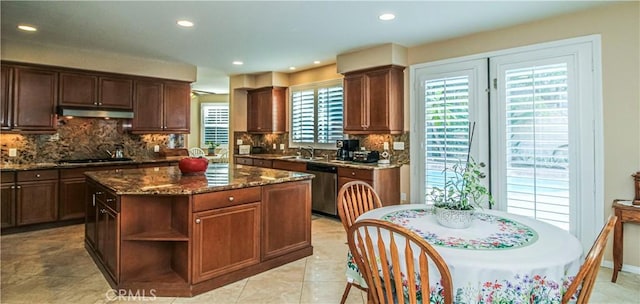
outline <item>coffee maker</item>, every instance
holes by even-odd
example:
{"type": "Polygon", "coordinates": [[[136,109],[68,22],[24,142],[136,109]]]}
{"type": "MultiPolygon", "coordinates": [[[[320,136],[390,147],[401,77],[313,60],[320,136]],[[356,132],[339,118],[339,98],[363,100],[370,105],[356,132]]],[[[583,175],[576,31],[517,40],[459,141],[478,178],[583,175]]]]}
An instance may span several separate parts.
{"type": "Polygon", "coordinates": [[[350,139],[346,139],[344,140],[337,140],[336,143],[336,147],[338,148],[337,153],[337,159],[340,160],[350,161],[353,160],[354,151],[357,151],[359,148],[359,140],[350,139]]]}

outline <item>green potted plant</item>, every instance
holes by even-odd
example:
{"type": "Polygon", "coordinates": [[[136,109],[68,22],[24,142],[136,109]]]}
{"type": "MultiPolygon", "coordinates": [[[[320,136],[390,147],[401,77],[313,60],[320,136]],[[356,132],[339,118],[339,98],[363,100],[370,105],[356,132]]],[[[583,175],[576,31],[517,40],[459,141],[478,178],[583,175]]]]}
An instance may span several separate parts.
{"type": "MultiPolygon", "coordinates": [[[[445,169],[444,172],[451,172],[453,177],[449,178],[445,181],[444,188],[434,187],[429,195],[432,199],[434,203],[434,209],[438,223],[444,226],[452,228],[466,228],[471,225],[473,218],[473,214],[476,208],[482,209],[482,204],[486,203],[490,208],[493,204],[494,200],[490,192],[481,182],[487,175],[481,170],[487,166],[483,162],[476,163],[468,151],[466,163],[459,162],[450,169],[445,169]]],[[[470,137],[469,148],[471,145],[475,124],[474,122],[470,137]]]]}
{"type": "Polygon", "coordinates": [[[205,143],[208,147],[208,154],[211,155],[215,155],[215,149],[221,144],[216,143],[212,141],[209,141],[205,143]]]}

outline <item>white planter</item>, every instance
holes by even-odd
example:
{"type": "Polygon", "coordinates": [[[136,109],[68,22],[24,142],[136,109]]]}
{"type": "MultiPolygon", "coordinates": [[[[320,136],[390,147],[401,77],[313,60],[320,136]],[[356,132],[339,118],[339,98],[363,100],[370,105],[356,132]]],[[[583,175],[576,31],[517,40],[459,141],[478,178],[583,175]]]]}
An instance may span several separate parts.
{"type": "Polygon", "coordinates": [[[474,210],[455,210],[444,208],[439,207],[435,207],[435,216],[438,223],[443,226],[450,228],[458,229],[462,229],[470,227],[474,218],[474,210]]]}

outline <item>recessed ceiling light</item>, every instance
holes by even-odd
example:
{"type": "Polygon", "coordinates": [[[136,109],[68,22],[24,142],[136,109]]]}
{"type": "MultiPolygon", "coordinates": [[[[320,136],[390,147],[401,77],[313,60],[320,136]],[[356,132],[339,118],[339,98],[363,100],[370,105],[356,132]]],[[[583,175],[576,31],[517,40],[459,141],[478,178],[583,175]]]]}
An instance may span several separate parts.
{"type": "Polygon", "coordinates": [[[319,64],[322,62],[315,60],[317,61],[312,62],[315,64],[319,64]]]}
{"type": "Polygon", "coordinates": [[[25,31],[33,32],[37,31],[37,28],[33,26],[29,25],[18,25],[18,29],[25,31]]]}
{"type": "Polygon", "coordinates": [[[235,65],[243,65],[243,62],[241,61],[233,61],[232,64],[235,65]]]}
{"type": "Polygon", "coordinates": [[[384,13],[379,16],[379,19],[383,21],[387,21],[395,19],[395,15],[390,13],[384,13]]]}
{"type": "Polygon", "coordinates": [[[186,27],[193,27],[194,25],[194,23],[190,21],[186,20],[178,20],[177,23],[179,26],[186,27]]]}
{"type": "Polygon", "coordinates": [[[288,68],[291,70],[295,70],[297,68],[293,66],[292,66],[288,68]]]}

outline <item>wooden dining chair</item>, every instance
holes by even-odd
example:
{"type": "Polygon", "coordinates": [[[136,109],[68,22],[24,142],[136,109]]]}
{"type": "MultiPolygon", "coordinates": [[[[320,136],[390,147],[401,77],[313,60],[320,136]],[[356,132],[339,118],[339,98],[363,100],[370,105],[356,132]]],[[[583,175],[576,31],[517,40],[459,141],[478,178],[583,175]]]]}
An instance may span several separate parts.
{"type": "Polygon", "coordinates": [[[573,280],[564,294],[562,300],[563,304],[568,303],[580,287],[580,290],[577,296],[577,300],[575,303],[579,304],[588,303],[600,266],[603,256],[608,237],[613,229],[617,220],[617,216],[610,215],[607,222],[601,231],[587,255],[578,273],[573,280]]]}
{"type": "Polygon", "coordinates": [[[447,264],[435,249],[419,235],[401,226],[385,221],[374,219],[366,219],[353,224],[348,233],[348,243],[355,260],[369,287],[369,298],[374,304],[383,303],[430,303],[432,287],[434,291],[434,301],[449,304],[453,303],[453,294],[452,279],[447,264]],[[430,279],[436,268],[441,278],[440,286],[431,286],[430,279]],[[430,269],[430,264],[436,267],[430,269]]]}
{"type": "MultiPolygon", "coordinates": [[[[376,208],[382,207],[381,201],[378,195],[370,185],[361,181],[353,181],[347,183],[342,186],[338,194],[337,203],[338,213],[346,233],[359,215],[376,208]]],[[[340,304],[344,304],[352,286],[367,292],[367,288],[352,282],[347,282],[340,304]]]]}

